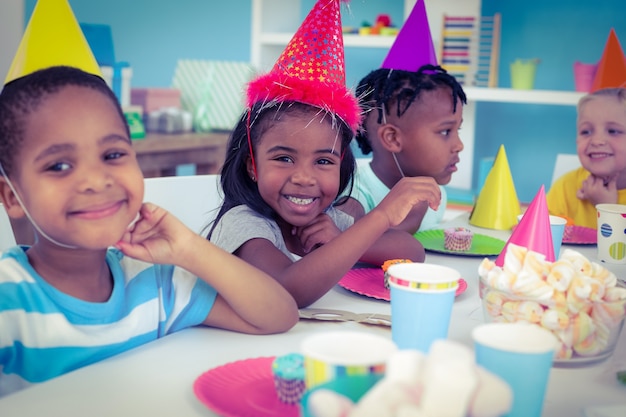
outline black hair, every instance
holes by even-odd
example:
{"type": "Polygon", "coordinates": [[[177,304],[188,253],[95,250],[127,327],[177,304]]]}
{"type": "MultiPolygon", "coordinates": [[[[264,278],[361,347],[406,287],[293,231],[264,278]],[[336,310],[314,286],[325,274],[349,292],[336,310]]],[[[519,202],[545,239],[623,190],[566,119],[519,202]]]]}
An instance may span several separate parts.
{"type": "MultiPolygon", "coordinates": [[[[319,113],[320,109],[310,105],[298,102],[284,102],[272,106],[262,103],[257,103],[250,109],[244,112],[230,136],[220,178],[223,195],[223,202],[211,227],[207,237],[209,240],[216,225],[223,215],[232,208],[241,205],[245,205],[266,218],[276,219],[276,213],[263,199],[259,192],[257,183],[252,180],[248,174],[247,162],[250,157],[250,148],[248,142],[248,128],[253,151],[264,134],[268,130],[285,115],[299,115],[319,113]]],[[[341,147],[340,182],[335,204],[343,203],[346,198],[339,198],[347,188],[351,190],[356,161],[350,147],[353,133],[349,126],[340,119],[332,116],[329,123],[336,123],[341,141],[341,147]]]]}
{"type": "Polygon", "coordinates": [[[5,85],[0,93],[0,163],[8,177],[14,169],[14,159],[21,148],[24,137],[28,116],[34,111],[51,95],[58,92],[66,86],[77,86],[89,88],[100,92],[113,102],[126,129],[126,134],[130,137],[129,129],[125,118],[116,96],[101,77],[83,71],[77,68],[65,66],[53,66],[29,74],[11,81],[5,85]]]}
{"type": "MultiPolygon", "coordinates": [[[[467,101],[466,96],[460,83],[442,67],[426,64],[419,68],[416,72],[410,71],[381,68],[371,72],[362,79],[357,86],[356,94],[360,101],[364,115],[377,108],[378,112],[378,124],[383,122],[383,108],[387,114],[391,114],[391,108],[395,106],[396,116],[401,117],[407,110],[420,96],[423,91],[432,91],[442,87],[449,87],[451,91],[451,96],[453,103],[453,112],[456,112],[457,98],[465,105],[467,101]]],[[[363,153],[368,154],[373,150],[365,129],[360,129],[356,136],[357,143],[363,153]]]]}

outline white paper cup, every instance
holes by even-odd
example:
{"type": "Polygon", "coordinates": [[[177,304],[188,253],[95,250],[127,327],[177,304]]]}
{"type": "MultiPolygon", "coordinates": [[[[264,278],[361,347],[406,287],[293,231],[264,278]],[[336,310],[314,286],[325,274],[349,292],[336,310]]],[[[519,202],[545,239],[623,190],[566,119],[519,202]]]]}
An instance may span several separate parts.
{"type": "Polygon", "coordinates": [[[394,343],[385,337],[369,333],[350,331],[338,331],[336,332],[326,332],[313,335],[306,338],[301,345],[301,352],[304,356],[305,378],[306,387],[309,389],[340,377],[351,375],[369,375],[373,374],[384,375],[387,360],[397,349],[394,343]]]}
{"type": "Polygon", "coordinates": [[[424,263],[405,263],[391,265],[388,270],[390,290],[392,340],[401,349],[415,349],[427,354],[434,340],[447,338],[451,313],[460,276],[459,272],[449,267],[424,263]]]}
{"type": "Polygon", "coordinates": [[[540,417],[542,412],[545,393],[554,357],[558,344],[557,338],[549,331],[536,325],[524,322],[514,323],[490,323],[477,326],[472,333],[475,349],[476,363],[498,376],[508,383],[513,392],[513,405],[507,417],[540,417]]]}
{"type": "Polygon", "coordinates": [[[626,205],[614,204],[598,204],[596,207],[598,215],[597,226],[597,237],[598,259],[603,262],[615,264],[626,264],[626,205]]]}

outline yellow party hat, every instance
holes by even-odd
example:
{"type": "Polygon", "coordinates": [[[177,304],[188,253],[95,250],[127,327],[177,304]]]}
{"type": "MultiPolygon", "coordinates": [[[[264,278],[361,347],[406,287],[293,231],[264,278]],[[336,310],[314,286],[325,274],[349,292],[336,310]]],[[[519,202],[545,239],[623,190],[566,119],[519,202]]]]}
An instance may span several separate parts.
{"type": "Polygon", "coordinates": [[[6,78],[4,84],[41,69],[58,65],[63,65],[75,67],[92,74],[102,76],[99,66],[77,21],[67,0],[39,0],[34,9],[6,78]]]}
{"type": "Polygon", "coordinates": [[[480,227],[499,230],[510,230],[513,226],[517,224],[517,216],[521,213],[521,209],[514,185],[505,150],[503,145],[501,145],[497,154],[493,165],[485,180],[484,185],[480,192],[469,218],[470,224],[480,227]]]}

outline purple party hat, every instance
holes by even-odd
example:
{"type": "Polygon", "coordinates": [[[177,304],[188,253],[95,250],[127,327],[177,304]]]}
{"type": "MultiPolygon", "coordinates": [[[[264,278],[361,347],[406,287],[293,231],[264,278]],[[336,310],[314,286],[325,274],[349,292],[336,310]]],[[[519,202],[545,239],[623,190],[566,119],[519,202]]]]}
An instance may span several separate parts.
{"type": "Polygon", "coordinates": [[[424,0],[418,0],[415,4],[409,16],[399,32],[384,61],[381,68],[411,71],[417,71],[421,66],[426,64],[437,65],[437,59],[430,30],[425,7],[424,0]]]}

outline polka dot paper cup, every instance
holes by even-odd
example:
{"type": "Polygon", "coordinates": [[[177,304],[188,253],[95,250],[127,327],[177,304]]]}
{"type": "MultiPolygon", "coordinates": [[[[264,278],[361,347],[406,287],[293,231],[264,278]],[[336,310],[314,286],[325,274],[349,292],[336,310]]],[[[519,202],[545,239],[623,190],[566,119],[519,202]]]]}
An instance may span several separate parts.
{"type": "Polygon", "coordinates": [[[598,221],[597,225],[598,233],[597,241],[598,253],[598,257],[602,262],[614,264],[626,264],[626,205],[614,204],[598,204],[596,207],[598,215],[598,221]]]}
{"type": "Polygon", "coordinates": [[[387,358],[398,349],[391,340],[385,337],[369,333],[350,331],[338,331],[336,332],[326,332],[313,335],[306,338],[301,345],[301,351],[304,357],[305,381],[307,390],[341,377],[353,375],[384,375],[387,358]]]}

